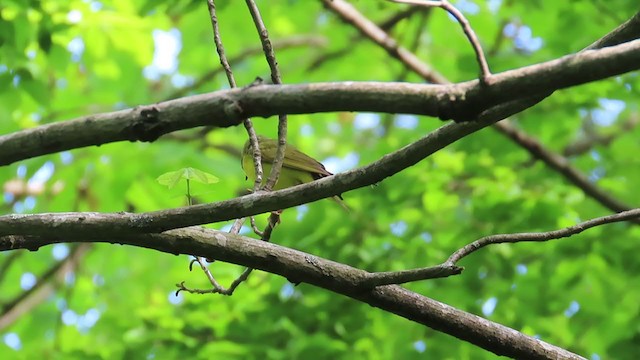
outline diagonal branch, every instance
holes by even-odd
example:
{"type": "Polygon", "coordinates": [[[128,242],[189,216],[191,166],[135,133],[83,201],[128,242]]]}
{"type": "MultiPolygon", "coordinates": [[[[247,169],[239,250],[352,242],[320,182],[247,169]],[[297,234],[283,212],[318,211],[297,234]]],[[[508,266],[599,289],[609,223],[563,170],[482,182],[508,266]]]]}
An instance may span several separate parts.
{"type": "MultiPolygon", "coordinates": [[[[495,123],[494,128],[508,137],[529,152],[532,156],[543,161],[548,165],[601,204],[613,211],[618,212],[631,209],[627,205],[619,201],[591,182],[578,170],[570,165],[566,158],[547,149],[534,138],[517,129],[507,122],[495,123]]],[[[430,79],[414,68],[415,56],[396,52],[395,47],[388,44],[396,42],[389,35],[383,36],[384,32],[380,29],[371,30],[374,25],[354,8],[342,0],[332,2],[331,8],[359,30],[369,36],[371,40],[383,47],[392,57],[396,58],[408,68],[423,76],[426,81],[430,79]],[[382,37],[386,41],[379,41],[382,37]]],[[[638,13],[629,20],[582,51],[586,51],[608,46],[612,46],[639,38],[640,34],[640,13],[638,13]]],[[[541,101],[552,93],[548,92],[533,97],[513,101],[509,106],[515,109],[512,113],[521,111],[541,101]]],[[[406,0],[392,0],[390,1],[445,7],[448,11],[453,7],[446,1],[406,0]]],[[[441,78],[442,84],[448,83],[447,78],[441,78]]]]}
{"type": "Polygon", "coordinates": [[[485,84],[489,82],[489,78],[491,74],[488,64],[478,38],[466,18],[456,7],[452,5],[446,0],[435,1],[425,0],[389,0],[398,3],[402,3],[427,7],[441,7],[457,20],[457,21],[461,26],[475,53],[478,64],[480,68],[480,80],[485,84]]]}
{"type": "Polygon", "coordinates": [[[403,62],[412,70],[431,83],[440,84],[449,82],[443,76],[428,66],[407,49],[401,46],[381,28],[373,22],[363,16],[350,4],[342,0],[322,0],[324,6],[330,9],[339,16],[346,22],[351,24],[363,35],[373,40],[391,53],[395,57],[400,57],[406,60],[403,62]]]}
{"type": "MultiPolygon", "coordinates": [[[[557,358],[568,359],[583,359],[579,356],[509,328],[412,292],[396,285],[384,286],[366,290],[356,285],[366,276],[367,272],[295,250],[241,236],[209,229],[193,227],[156,234],[129,234],[118,237],[119,243],[153,249],[173,254],[189,254],[247,266],[283,276],[294,282],[305,282],[347,296],[472,343],[497,354],[516,358],[539,359],[557,358]]],[[[106,234],[81,232],[69,232],[58,229],[55,233],[62,236],[53,238],[47,234],[39,236],[0,236],[0,251],[15,248],[33,249],[55,242],[113,242],[114,238],[106,234]]]]}
{"type": "MultiPolygon", "coordinates": [[[[43,235],[50,234],[52,227],[57,231],[89,231],[84,235],[90,235],[94,232],[102,232],[116,236],[124,234],[147,232],[160,232],[165,230],[229,220],[295,206],[344,193],[349,190],[374,184],[413,165],[438,150],[469,134],[492,124],[497,119],[489,117],[485,120],[465,123],[452,123],[441,127],[421,139],[382,158],[366,166],[300,185],[268,193],[260,192],[216,203],[202,204],[172,209],[138,214],[124,213],[64,213],[25,215],[17,214],[0,216],[0,235],[38,234],[43,235]]],[[[489,114],[497,117],[501,114],[489,114]]]]}
{"type": "Polygon", "coordinates": [[[620,212],[630,210],[630,206],[617,199],[591,181],[581,172],[574,167],[570,165],[568,159],[561,155],[553,152],[547,149],[538,141],[515,127],[507,121],[495,124],[494,128],[511,139],[530,153],[533,157],[542,161],[548,166],[553,169],[602,205],[615,212],[620,212]]]}

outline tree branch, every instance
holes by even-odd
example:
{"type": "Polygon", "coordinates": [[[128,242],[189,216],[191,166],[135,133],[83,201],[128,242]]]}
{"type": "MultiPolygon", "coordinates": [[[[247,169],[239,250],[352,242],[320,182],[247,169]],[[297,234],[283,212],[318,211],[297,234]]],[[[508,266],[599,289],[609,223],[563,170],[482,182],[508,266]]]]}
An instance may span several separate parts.
{"type": "MultiPolygon", "coordinates": [[[[526,150],[533,156],[543,161],[549,166],[604,206],[616,212],[625,211],[631,208],[614,198],[591,182],[579,171],[570,165],[567,159],[547,149],[534,138],[505,122],[493,124],[497,130],[508,137],[526,150]]],[[[406,68],[412,69],[428,81],[432,80],[417,69],[413,62],[418,61],[411,53],[400,53],[396,51],[394,40],[380,29],[371,30],[375,25],[369,22],[367,18],[350,5],[339,0],[330,7],[341,16],[350,19],[350,23],[369,36],[371,40],[377,43],[387,51],[392,57],[396,58],[404,64],[406,68]]],[[[640,37],[640,13],[638,13],[629,20],[612,31],[608,34],[585,49],[582,52],[602,47],[617,45],[640,37]]],[[[553,92],[549,92],[525,99],[514,100],[509,104],[504,104],[497,108],[498,112],[503,113],[506,106],[514,109],[511,114],[521,111],[541,101],[553,92]]],[[[427,6],[453,7],[445,1],[405,0],[390,0],[397,2],[405,2],[413,4],[421,4],[427,6]]],[[[443,85],[449,82],[443,76],[440,80],[443,85]]],[[[489,108],[489,112],[494,110],[489,108]]]]}
{"type": "Polygon", "coordinates": [[[366,287],[372,287],[384,285],[397,284],[444,277],[459,274],[465,269],[455,264],[463,258],[482,248],[493,244],[527,242],[539,242],[559,239],[578,234],[593,227],[616,222],[629,221],[636,221],[640,216],[640,208],[593,219],[562,229],[544,232],[505,234],[500,234],[487,236],[468,244],[456,251],[445,261],[439,265],[399,271],[369,273],[360,285],[366,287]]]}
{"type": "MultiPolygon", "coordinates": [[[[253,0],[245,0],[259,36],[265,56],[267,62],[270,68],[271,74],[271,79],[273,83],[278,85],[282,84],[281,76],[271,41],[269,38],[268,31],[263,21],[258,8],[253,0]]],[[[284,112],[278,114],[278,143],[276,151],[269,176],[264,187],[264,190],[271,191],[278,181],[285,157],[287,134],[287,116],[284,112]]],[[[255,148],[258,144],[253,144],[255,148]]]]}
{"type": "Polygon", "coordinates": [[[464,15],[455,7],[446,0],[435,1],[425,0],[389,0],[393,2],[428,7],[439,7],[443,9],[456,19],[462,28],[464,33],[472,47],[476,56],[476,59],[480,68],[480,80],[485,84],[489,82],[489,78],[491,74],[488,64],[478,38],[464,15]]]}
{"type": "Polygon", "coordinates": [[[607,208],[615,212],[620,212],[630,210],[630,206],[620,201],[596,185],[577,169],[570,165],[568,159],[547,149],[534,138],[529,136],[512,125],[508,122],[503,122],[495,124],[494,128],[514,141],[530,153],[533,157],[542,161],[548,166],[556,171],[580,189],[586,194],[594,199],[607,208]]]}
{"type": "MultiPolygon", "coordinates": [[[[396,285],[377,287],[373,289],[364,289],[357,286],[367,272],[305,253],[273,244],[215,230],[194,227],[185,229],[173,230],[159,234],[129,234],[118,237],[118,243],[153,249],[173,254],[189,254],[247,266],[283,276],[294,282],[305,282],[350,297],[469,342],[500,355],[531,359],[583,359],[579,356],[509,328],[412,292],[396,285]]],[[[54,238],[48,234],[33,236],[0,236],[0,251],[19,248],[34,249],[56,242],[115,242],[110,234],[83,231],[79,232],[56,229],[54,238]]]]}
{"type": "Polygon", "coordinates": [[[478,80],[448,85],[430,85],[398,83],[357,82],[323,83],[300,85],[259,85],[246,88],[223,90],[115,112],[92,115],[68,121],[50,124],[6,135],[0,136],[0,165],[45,154],[87,146],[125,140],[134,141],[152,141],[164,134],[178,130],[207,125],[222,127],[237,125],[244,118],[255,116],[266,117],[282,113],[294,114],[342,111],[368,111],[436,116],[442,119],[471,120],[482,116],[495,105],[505,110],[504,104],[524,97],[528,99],[559,89],[586,83],[625,73],[640,68],[640,39],[599,50],[591,50],[530,66],[492,75],[492,86],[481,86],[478,80]]]}
{"type": "Polygon", "coordinates": [[[260,192],[220,202],[137,214],[125,213],[96,213],[92,212],[76,213],[61,213],[28,215],[16,214],[0,216],[0,235],[38,234],[43,235],[50,234],[51,230],[60,231],[88,231],[84,234],[90,237],[92,232],[102,232],[115,235],[148,232],[159,232],[171,229],[234,219],[291,207],[337,195],[349,190],[374,184],[418,162],[438,150],[467,135],[492,124],[496,120],[489,117],[487,120],[467,123],[453,123],[443,126],[417,141],[381,158],[375,162],[363,167],[320,179],[312,182],[268,193],[260,192]]]}
{"type": "Polygon", "coordinates": [[[477,240],[465,246],[450,256],[446,263],[455,263],[464,257],[488,245],[504,243],[531,242],[539,242],[553,240],[571,236],[582,232],[593,227],[605,224],[636,219],[640,217],[640,209],[633,209],[631,210],[622,212],[589,220],[566,228],[545,232],[527,233],[505,234],[499,234],[487,236],[477,240]]]}

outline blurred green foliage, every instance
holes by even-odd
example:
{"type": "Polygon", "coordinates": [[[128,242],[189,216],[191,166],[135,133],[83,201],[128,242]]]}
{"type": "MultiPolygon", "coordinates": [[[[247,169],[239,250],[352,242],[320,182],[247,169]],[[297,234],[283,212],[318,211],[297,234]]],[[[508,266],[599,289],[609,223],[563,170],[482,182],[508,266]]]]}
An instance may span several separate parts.
{"type": "MultiPolygon", "coordinates": [[[[1,329],[0,358],[105,359],[235,358],[240,359],[490,359],[493,355],[442,333],[329,292],[258,271],[231,296],[175,294],[174,284],[184,280],[189,287],[207,288],[207,280],[200,271],[188,272],[189,259],[126,246],[96,244],[81,258],[75,271],[54,282],[34,307],[1,329]]],[[[610,212],[494,130],[487,129],[462,140],[376,186],[343,194],[353,212],[348,216],[332,202],[322,201],[285,211],[272,241],[370,271],[397,270],[437,264],[465,244],[488,234],[550,230],[610,212]]],[[[0,134],[171,98],[179,91],[195,94],[228,87],[223,73],[201,84],[197,80],[219,67],[205,1],[13,1],[0,2],[0,134]]],[[[640,351],[640,288],[631,285],[640,282],[639,228],[617,223],[556,242],[491,246],[461,261],[466,270],[461,276],[406,285],[412,290],[594,359],[633,359],[640,351]]],[[[215,186],[191,183],[197,203],[233,198],[251,188],[240,168],[238,152],[246,137],[243,127],[206,131],[195,129],[166,136],[153,143],[114,143],[25,160],[0,169],[4,193],[0,212],[115,211],[149,211],[186,205],[182,186],[169,190],[154,181],[161,174],[193,166],[221,179],[215,186]]],[[[554,152],[598,134],[616,134],[611,144],[596,144],[586,152],[571,156],[569,161],[609,192],[633,206],[640,203],[640,164],[637,122],[638,76],[632,74],[562,91],[512,120],[554,152]]],[[[582,49],[632,15],[638,7],[629,1],[464,1],[457,2],[480,37],[494,72],[552,59],[582,49]]],[[[274,44],[301,35],[324,37],[326,45],[304,44],[276,51],[285,83],[360,80],[390,81],[400,79],[403,67],[315,1],[301,0],[257,1],[274,44]],[[347,49],[345,53],[310,70],[309,65],[328,53],[347,49]]],[[[289,141],[337,171],[369,163],[441,126],[437,119],[400,115],[332,113],[290,116],[289,141]]],[[[418,36],[417,55],[454,82],[472,79],[478,72],[471,48],[457,24],[441,10],[432,9],[424,27],[419,30],[420,12],[402,21],[390,32],[407,46],[418,36]]],[[[76,247],[57,245],[11,259],[12,253],[0,253],[0,264],[9,264],[2,274],[0,301],[6,319],[7,304],[31,287],[49,268],[76,247]]],[[[222,38],[230,58],[260,44],[243,2],[218,2],[222,38]]],[[[258,76],[269,79],[268,66],[260,53],[232,63],[238,83],[246,86],[258,76]]],[[[399,5],[378,1],[352,1],[358,9],[378,23],[403,8],[399,5]]],[[[215,262],[210,267],[220,282],[228,285],[243,269],[215,262]]],[[[253,119],[259,133],[274,137],[277,119],[253,119]]],[[[415,74],[407,74],[406,81],[421,82],[415,74]]]]}

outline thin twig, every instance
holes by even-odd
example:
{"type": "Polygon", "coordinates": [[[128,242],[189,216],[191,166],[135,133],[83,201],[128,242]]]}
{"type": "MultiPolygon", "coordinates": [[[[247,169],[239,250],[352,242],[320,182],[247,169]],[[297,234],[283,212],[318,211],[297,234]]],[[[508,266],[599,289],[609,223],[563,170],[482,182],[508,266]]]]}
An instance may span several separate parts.
{"type": "MultiPolygon", "coordinates": [[[[253,1],[247,0],[247,4],[261,39],[263,50],[271,69],[271,79],[276,84],[281,84],[281,79],[272,45],[268,37],[268,33],[261,19],[258,8],[253,1]]],[[[181,291],[201,294],[210,293],[218,293],[231,296],[239,284],[246,280],[253,269],[247,267],[240,276],[226,289],[217,282],[206,265],[204,257],[195,257],[212,285],[213,289],[204,290],[187,288],[183,283],[177,284],[178,288],[176,295],[181,291]]],[[[279,142],[275,160],[265,189],[270,190],[276,183],[284,158],[286,142],[287,119],[285,115],[280,115],[278,128],[279,142]]],[[[224,48],[220,38],[214,0],[208,0],[209,7],[214,33],[214,39],[219,57],[228,79],[231,87],[236,87],[236,83],[230,66],[224,52],[224,48]]],[[[257,136],[250,120],[245,118],[244,123],[248,133],[253,150],[253,156],[256,178],[254,185],[254,191],[258,191],[262,182],[262,172],[260,148],[257,136]]],[[[279,222],[279,215],[271,214],[278,217],[272,224],[271,220],[262,236],[262,240],[268,239],[274,226],[279,222]]],[[[237,219],[230,231],[237,234],[241,227],[244,219],[237,219]]],[[[256,225],[252,221],[252,226],[256,225]]]]}
{"type": "Polygon", "coordinates": [[[253,232],[262,237],[264,234],[264,232],[258,229],[258,228],[255,221],[255,217],[253,216],[250,217],[250,222],[253,232]]]}
{"type": "MultiPolygon", "coordinates": [[[[220,34],[215,5],[214,0],[207,1],[213,29],[214,41],[220,62],[224,70],[231,88],[237,87],[237,85],[229,62],[226,57],[220,34]]],[[[176,296],[182,291],[201,294],[210,293],[217,293],[231,295],[237,286],[237,284],[231,289],[226,289],[217,282],[208,267],[206,259],[197,255],[195,259],[198,263],[212,286],[212,289],[203,290],[201,289],[192,289],[188,288],[184,285],[184,281],[176,285],[179,288],[176,292],[176,296]]],[[[250,118],[245,118],[243,122],[249,136],[253,151],[254,168],[256,177],[254,185],[254,191],[258,190],[262,181],[262,173],[261,156],[257,137],[250,118]]],[[[245,218],[236,219],[229,232],[236,234],[240,231],[245,218]]],[[[234,283],[239,283],[237,279],[234,283]]]]}
{"type": "Polygon", "coordinates": [[[635,221],[640,218],[640,208],[592,219],[566,228],[546,232],[503,234],[492,235],[481,238],[457,250],[444,262],[435,266],[391,272],[382,272],[370,273],[357,285],[369,288],[377,286],[397,284],[429,279],[441,278],[459,274],[465,269],[457,265],[460,260],[478,250],[489,245],[504,243],[533,242],[540,242],[565,238],[582,232],[593,227],[611,223],[626,221],[635,221]]]}
{"type": "MultiPolygon", "coordinates": [[[[261,240],[264,241],[269,242],[271,237],[272,232],[277,224],[279,224],[280,214],[276,212],[272,212],[269,218],[268,224],[264,231],[260,231],[256,228],[253,230],[261,235],[261,240]]],[[[242,282],[246,281],[254,269],[250,267],[247,267],[238,278],[236,278],[229,287],[223,294],[230,296],[242,282]]],[[[253,220],[253,217],[250,218],[253,220]]]]}
{"type": "Polygon", "coordinates": [[[341,17],[343,21],[352,24],[360,33],[369,38],[386,50],[389,55],[402,61],[408,67],[429,82],[438,84],[449,83],[446,78],[434,70],[405,48],[399,45],[397,41],[394,39],[377,25],[362,15],[359,11],[346,1],[340,0],[322,0],[325,7],[329,9],[341,17]]]}
{"type": "Polygon", "coordinates": [[[477,240],[460,249],[451,255],[446,262],[449,263],[456,263],[464,257],[488,245],[504,243],[531,242],[541,242],[569,237],[582,232],[593,227],[611,223],[633,220],[640,218],[640,208],[634,209],[614,214],[588,220],[572,226],[561,229],[545,232],[527,233],[505,234],[499,234],[487,236],[477,240]]]}
{"type": "MultiPolygon", "coordinates": [[[[357,43],[366,38],[362,33],[358,33],[357,35],[351,36],[347,42],[347,45],[337,50],[329,51],[319,55],[309,64],[306,70],[310,72],[319,68],[324,64],[347,54],[353,50],[357,43]]],[[[402,20],[408,19],[420,10],[423,10],[423,7],[411,6],[391,16],[385,20],[379,23],[378,27],[388,32],[402,20]]],[[[422,13],[428,15],[430,10],[428,9],[422,13]]]]}
{"type": "MultiPolygon", "coordinates": [[[[271,79],[274,84],[282,84],[282,81],[274,51],[268,33],[257,6],[253,0],[246,0],[247,6],[251,15],[260,39],[266,59],[271,71],[271,79]]],[[[284,160],[286,147],[287,131],[287,116],[284,114],[280,114],[278,124],[278,145],[270,173],[264,189],[268,191],[272,190],[275,186],[278,180],[284,160]]]]}
{"type": "Polygon", "coordinates": [[[437,1],[421,0],[388,0],[393,2],[428,7],[439,7],[450,13],[462,27],[465,34],[473,48],[480,68],[480,81],[485,84],[489,84],[491,73],[483,51],[478,38],[464,15],[455,7],[446,0],[437,1]]]}
{"type": "MultiPolygon", "coordinates": [[[[422,33],[424,27],[425,27],[431,13],[430,11],[424,11],[419,18],[418,23],[416,28],[417,30],[410,45],[408,49],[413,53],[416,53],[419,46],[422,33]]],[[[397,114],[385,114],[382,122],[384,131],[383,137],[389,136],[392,128],[393,120],[396,118],[397,114]]],[[[405,81],[409,74],[410,74],[410,70],[405,66],[401,70],[398,76],[396,77],[396,81],[400,82],[405,81]]],[[[417,7],[410,7],[413,8],[419,8],[417,7]]]]}
{"type": "Polygon", "coordinates": [[[233,225],[232,226],[229,231],[229,233],[235,234],[239,234],[240,231],[244,223],[245,219],[244,217],[235,220],[233,225]]]}
{"type": "MultiPolygon", "coordinates": [[[[314,35],[302,35],[298,36],[293,36],[276,41],[273,44],[274,49],[285,50],[285,49],[302,47],[317,48],[324,48],[327,44],[327,39],[323,37],[314,35]]],[[[224,67],[213,69],[201,76],[194,82],[187,86],[177,89],[164,99],[164,101],[181,97],[186,95],[190,92],[200,88],[213,79],[221,72],[225,71],[224,67]]],[[[242,51],[228,60],[229,65],[239,63],[249,58],[262,52],[262,47],[257,47],[248,48],[242,51]]]]}
{"type": "MultiPolygon", "coordinates": [[[[214,41],[218,55],[219,55],[220,63],[224,69],[227,76],[228,81],[231,88],[237,87],[235,79],[228,60],[226,57],[220,34],[214,0],[207,0],[210,15],[214,34],[214,41]]],[[[263,172],[261,162],[261,156],[256,133],[253,127],[251,120],[248,118],[243,120],[244,125],[247,131],[253,149],[253,153],[255,176],[254,191],[258,190],[262,182],[263,172]]]]}

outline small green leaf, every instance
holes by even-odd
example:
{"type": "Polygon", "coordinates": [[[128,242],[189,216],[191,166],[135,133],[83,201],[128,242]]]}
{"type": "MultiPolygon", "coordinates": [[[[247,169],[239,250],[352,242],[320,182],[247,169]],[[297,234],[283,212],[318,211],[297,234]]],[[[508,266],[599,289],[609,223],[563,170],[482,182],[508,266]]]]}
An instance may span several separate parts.
{"type": "Polygon", "coordinates": [[[219,182],[219,179],[215,176],[209,173],[190,167],[186,167],[188,168],[183,168],[176,171],[164,173],[157,178],[158,183],[168,186],[169,189],[173,188],[181,179],[193,180],[205,184],[211,184],[219,182]]]}

